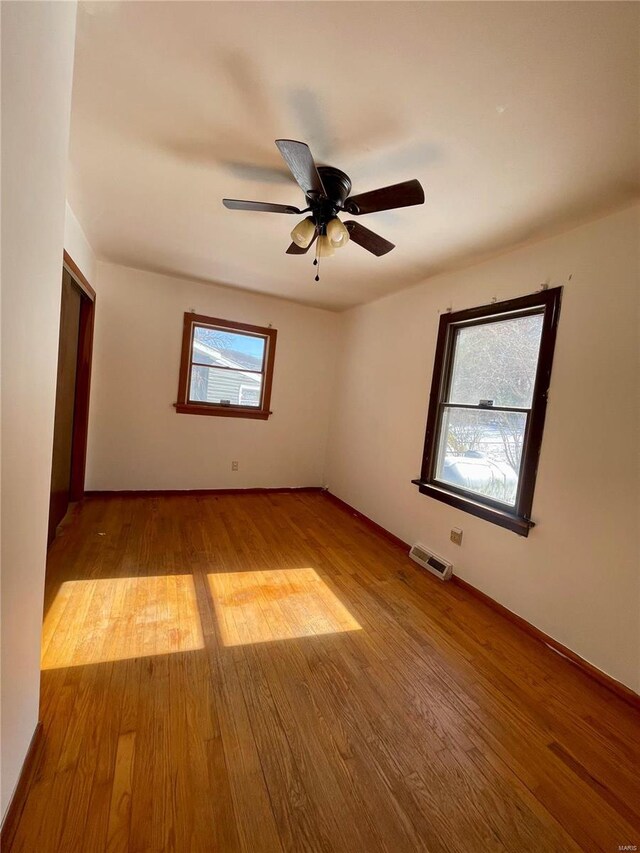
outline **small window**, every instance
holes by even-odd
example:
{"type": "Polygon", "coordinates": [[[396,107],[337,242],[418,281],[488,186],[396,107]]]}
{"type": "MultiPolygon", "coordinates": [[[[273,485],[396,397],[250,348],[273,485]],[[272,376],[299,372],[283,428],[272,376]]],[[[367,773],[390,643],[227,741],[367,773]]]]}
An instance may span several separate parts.
{"type": "Polygon", "coordinates": [[[269,409],[277,331],[273,329],[237,323],[185,312],[178,396],[176,410],[181,413],[267,419],[271,413],[269,409]]]}
{"type": "Polygon", "coordinates": [[[555,288],[514,300],[443,315],[440,322],[428,415],[421,478],[413,481],[422,493],[527,536],[534,524],[530,519],[538,460],[540,452],[562,288],[555,288]]]}

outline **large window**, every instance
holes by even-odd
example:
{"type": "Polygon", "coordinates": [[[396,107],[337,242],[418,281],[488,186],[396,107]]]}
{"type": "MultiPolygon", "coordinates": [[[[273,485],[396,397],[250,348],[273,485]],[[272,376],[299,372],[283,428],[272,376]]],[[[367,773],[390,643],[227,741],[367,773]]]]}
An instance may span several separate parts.
{"type": "Polygon", "coordinates": [[[266,419],[271,415],[269,409],[277,333],[275,329],[253,326],[190,313],[185,313],[184,318],[181,364],[180,368],[177,411],[183,413],[266,419]]]}
{"type": "Polygon", "coordinates": [[[415,481],[421,492],[526,536],[533,525],[531,518],[534,487],[542,436],[562,289],[556,288],[514,300],[443,315],[440,322],[427,424],[421,478],[415,481]]]}

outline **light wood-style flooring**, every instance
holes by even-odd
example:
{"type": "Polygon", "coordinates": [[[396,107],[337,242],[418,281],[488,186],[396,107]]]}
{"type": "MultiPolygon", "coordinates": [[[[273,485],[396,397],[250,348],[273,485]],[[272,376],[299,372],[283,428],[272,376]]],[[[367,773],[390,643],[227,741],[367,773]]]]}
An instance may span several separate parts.
{"type": "Polygon", "coordinates": [[[421,571],[403,551],[318,493],[89,499],[74,510],[50,551],[43,636],[41,719],[45,730],[28,793],[6,853],[71,853],[191,851],[399,853],[611,851],[640,842],[640,723],[636,711],[458,586],[439,582],[421,571]]]}

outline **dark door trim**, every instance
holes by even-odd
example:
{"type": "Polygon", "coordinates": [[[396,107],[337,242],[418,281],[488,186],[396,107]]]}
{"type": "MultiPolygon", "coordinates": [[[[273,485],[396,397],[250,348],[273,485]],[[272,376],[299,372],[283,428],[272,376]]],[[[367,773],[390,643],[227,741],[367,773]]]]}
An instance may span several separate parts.
{"type": "Polygon", "coordinates": [[[82,294],[79,325],[74,418],[73,425],[72,454],[69,499],[73,501],[82,500],[84,492],[89,412],[89,404],[96,292],[66,250],[63,251],[63,264],[80,290],[82,294]]]}
{"type": "Polygon", "coordinates": [[[96,293],[78,266],[65,249],[63,252],[63,264],[71,275],[76,283],[83,293],[91,302],[95,303],[96,297],[96,293]]]}

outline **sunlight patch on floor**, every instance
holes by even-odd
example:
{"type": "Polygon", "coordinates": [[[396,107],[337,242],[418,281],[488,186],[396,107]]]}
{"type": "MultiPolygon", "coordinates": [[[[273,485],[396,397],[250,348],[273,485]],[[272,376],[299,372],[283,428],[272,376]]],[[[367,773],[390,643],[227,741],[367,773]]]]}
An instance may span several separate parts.
{"type": "Polygon", "coordinates": [[[41,666],[43,670],[194,650],[204,646],[194,583],[191,574],[161,576],[68,581],[62,584],[47,614],[43,625],[41,666]]]}
{"type": "Polygon", "coordinates": [[[313,568],[289,569],[209,574],[208,578],[222,640],[226,646],[232,646],[330,634],[362,629],[358,623],[313,568]]]}

